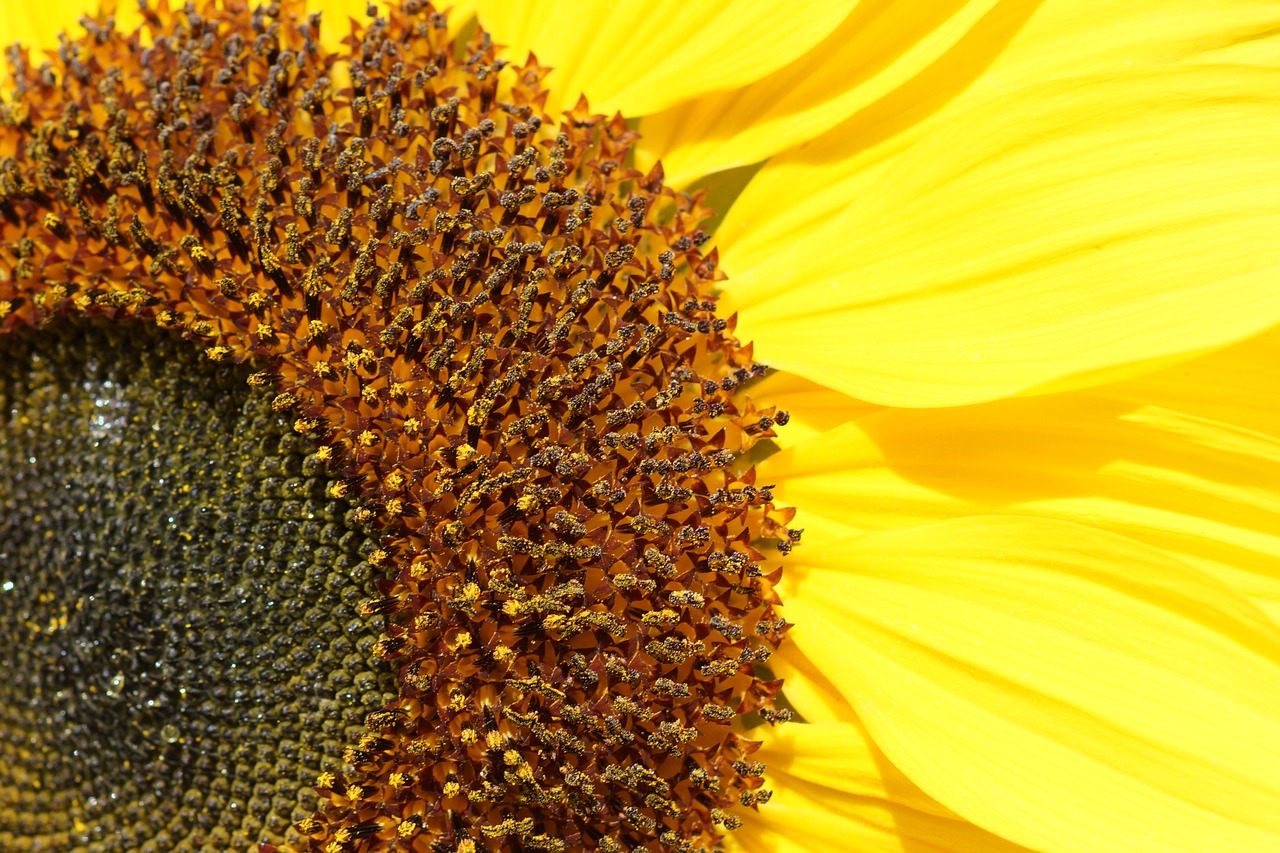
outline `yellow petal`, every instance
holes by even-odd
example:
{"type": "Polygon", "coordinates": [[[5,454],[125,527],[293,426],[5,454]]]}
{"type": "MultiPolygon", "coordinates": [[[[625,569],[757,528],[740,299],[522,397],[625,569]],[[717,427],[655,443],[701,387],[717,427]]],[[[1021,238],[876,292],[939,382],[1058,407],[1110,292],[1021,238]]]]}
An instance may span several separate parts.
{"type": "Polygon", "coordinates": [[[101,18],[114,13],[119,28],[131,30],[140,23],[141,17],[134,2],[117,3],[112,0],[51,0],[37,4],[25,3],[18,0],[0,0],[0,45],[7,47],[15,42],[33,49],[30,60],[37,65],[43,61],[43,51],[57,50],[58,34],[63,31],[81,32],[78,21],[87,15],[101,18]]]}
{"type": "Polygon", "coordinates": [[[1274,380],[1280,345],[1270,335],[1150,376],[1095,390],[942,410],[885,410],[819,436],[760,462],[761,481],[774,483],[777,498],[802,509],[798,522],[811,546],[860,532],[906,527],[959,516],[990,513],[1030,514],[1095,525],[1162,549],[1234,586],[1280,623],[1280,439],[1280,395],[1274,380]]]}
{"type": "Polygon", "coordinates": [[[669,183],[682,186],[702,175],[757,162],[813,139],[915,77],[948,50],[997,4],[997,0],[949,0],[943,3],[913,4],[890,0],[863,1],[825,40],[791,64],[743,88],[704,96],[647,117],[640,124],[642,138],[637,157],[644,168],[660,157],[669,183]]]}
{"type": "MultiPolygon", "coordinates": [[[[86,14],[101,17],[114,13],[117,29],[123,32],[132,32],[142,21],[136,2],[108,0],[50,0],[36,6],[17,0],[0,0],[0,45],[6,46],[16,42],[35,49],[32,56],[33,61],[37,61],[41,51],[57,49],[59,32],[78,31],[78,20],[86,14]]],[[[349,19],[366,20],[367,0],[314,0],[305,4],[308,11],[323,12],[322,41],[328,50],[338,50],[342,40],[350,34],[349,19]]],[[[456,34],[474,14],[474,0],[436,3],[438,9],[449,12],[449,31],[456,34]]],[[[376,4],[384,8],[388,4],[381,0],[376,4]]]]}
{"type": "Polygon", "coordinates": [[[1193,417],[1224,423],[1280,439],[1280,394],[1275,381],[1277,368],[1280,364],[1280,332],[1273,330],[1207,356],[1185,362],[1171,368],[1128,381],[1111,384],[1098,389],[1098,394],[1137,405],[1157,406],[1193,417]]]}
{"type": "Polygon", "coordinates": [[[808,556],[787,584],[787,617],[807,627],[796,639],[848,697],[880,748],[923,790],[974,823],[1027,846],[1046,851],[1275,851],[1280,844],[1280,633],[1253,605],[1203,574],[1140,543],[1079,525],[1020,517],[974,517],[930,526],[863,537],[808,556]]]}
{"type": "MultiPolygon", "coordinates": [[[[354,20],[364,25],[369,19],[367,15],[369,0],[307,0],[305,6],[308,11],[320,11],[322,16],[321,42],[326,50],[343,53],[342,43],[351,33],[350,21],[354,20]]],[[[448,30],[451,36],[456,36],[475,15],[475,0],[438,0],[431,4],[439,11],[447,13],[448,30]]],[[[373,0],[382,15],[388,14],[388,10],[399,6],[400,0],[373,0]]]]}
{"type": "Polygon", "coordinates": [[[562,0],[479,0],[477,4],[482,25],[519,60],[532,50],[541,62],[559,70],[548,78],[555,98],[570,106],[581,92],[587,95],[593,109],[607,113],[621,110],[630,117],[648,114],[696,96],[735,88],[762,78],[808,51],[836,27],[854,5],[856,0],[810,0],[802,8],[758,0],[614,0],[610,2],[567,3],[562,0]]]}
{"type": "MultiPolygon", "coordinates": [[[[1280,322],[1280,242],[1273,238],[1280,224],[1280,80],[1275,69],[1208,61],[1235,53],[1211,48],[1256,37],[1277,53],[1276,42],[1252,31],[1263,26],[1257,5],[1156,2],[1078,4],[1049,0],[1021,31],[1010,13],[982,22],[982,38],[931,66],[924,75],[808,146],[768,162],[731,208],[718,234],[728,281],[724,305],[741,310],[739,333],[754,340],[762,359],[861,398],[900,406],[949,405],[1113,380],[1222,346],[1280,322]],[[981,73],[990,51],[979,46],[1014,38],[989,71],[981,73]]],[[[1274,30],[1274,6],[1265,23],[1274,30]]]]}
{"type": "MultiPolygon", "coordinates": [[[[834,684],[822,673],[821,668],[806,655],[795,642],[785,642],[770,659],[769,666],[774,675],[784,680],[784,692],[786,700],[795,711],[808,723],[849,722],[857,717],[848,701],[834,684]]],[[[804,630],[803,626],[793,626],[791,630],[804,630]]]]}
{"type": "MultiPolygon", "coordinates": [[[[30,7],[10,0],[5,0],[3,7],[0,7],[0,44],[7,46],[17,43],[28,45],[48,42],[46,34],[42,33],[39,20],[30,7]]],[[[56,12],[50,12],[46,20],[62,17],[56,12]]],[[[82,11],[86,4],[76,3],[76,7],[82,11]]],[[[57,29],[48,34],[53,36],[55,45],[57,29]]]]}
{"type": "Polygon", "coordinates": [[[749,386],[743,393],[761,406],[775,406],[789,414],[789,423],[775,428],[777,435],[775,442],[779,447],[790,447],[849,421],[879,411],[881,407],[861,401],[796,375],[780,371],[774,371],[762,380],[749,386]]]}
{"type": "Polygon", "coordinates": [[[751,758],[766,763],[765,787],[773,791],[773,798],[756,813],[744,813],[745,826],[730,837],[738,849],[763,853],[812,853],[825,850],[880,851],[887,853],[942,853],[946,851],[970,851],[986,853],[1011,853],[1022,849],[962,820],[918,788],[880,752],[860,724],[852,723],[791,724],[776,730],[754,729],[748,735],[765,743],[751,758]]]}

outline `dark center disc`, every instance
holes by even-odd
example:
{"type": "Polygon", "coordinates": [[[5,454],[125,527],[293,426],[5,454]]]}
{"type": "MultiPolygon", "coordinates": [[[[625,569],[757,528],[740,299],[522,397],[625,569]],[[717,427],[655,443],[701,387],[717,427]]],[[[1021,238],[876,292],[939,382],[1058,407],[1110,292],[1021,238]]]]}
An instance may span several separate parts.
{"type": "Polygon", "coordinates": [[[359,617],[358,603],[377,596],[375,572],[364,559],[375,542],[351,520],[348,506],[325,495],[332,476],[307,442],[271,409],[269,396],[247,387],[245,370],[209,363],[192,346],[139,325],[78,322],[6,336],[0,343],[0,825],[0,850],[255,850],[259,841],[281,839],[291,822],[314,811],[316,774],[341,766],[343,748],[362,732],[364,716],[394,697],[394,673],[370,652],[382,633],[382,616],[359,617]]]}

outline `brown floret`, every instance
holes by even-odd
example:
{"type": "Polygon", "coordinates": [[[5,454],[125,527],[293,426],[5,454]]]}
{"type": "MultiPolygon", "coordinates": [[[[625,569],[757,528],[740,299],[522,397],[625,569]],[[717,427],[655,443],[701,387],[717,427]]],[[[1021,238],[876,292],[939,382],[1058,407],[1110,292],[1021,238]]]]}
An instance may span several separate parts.
{"type": "Polygon", "coordinates": [[[592,114],[584,100],[559,119],[543,114],[542,67],[503,61],[482,31],[457,55],[439,14],[416,0],[354,32],[341,60],[318,48],[319,20],[292,2],[251,11],[234,0],[147,12],[148,29],[127,38],[101,30],[66,46],[57,62],[33,69],[17,54],[18,99],[0,109],[0,313],[5,330],[74,312],[146,319],[199,343],[211,359],[253,363],[298,432],[323,442],[343,478],[333,484],[382,535],[370,562],[393,573],[360,612],[388,615],[390,630],[376,652],[400,667],[400,700],[369,718],[371,733],[348,749],[349,771],[318,780],[325,808],[298,828],[302,850],[695,850],[738,823],[733,810],[766,799],[735,719],[758,710],[775,720],[777,684],[755,676],[786,628],[774,613],[776,573],[762,567],[761,542],[788,542],[787,517],[734,459],[780,420],[772,411],[740,411],[731,390],[762,371],[715,310],[716,252],[703,253],[705,208],[664,186],[660,167],[645,176],[628,166],[636,135],[622,118],[592,114]]]}

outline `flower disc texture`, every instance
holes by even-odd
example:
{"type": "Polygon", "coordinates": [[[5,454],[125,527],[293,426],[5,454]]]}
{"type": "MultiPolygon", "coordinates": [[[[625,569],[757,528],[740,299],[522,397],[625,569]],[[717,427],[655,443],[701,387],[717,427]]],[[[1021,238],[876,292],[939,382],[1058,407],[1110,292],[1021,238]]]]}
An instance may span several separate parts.
{"type": "MultiPolygon", "coordinates": [[[[295,825],[301,849],[345,849],[427,839],[438,850],[694,850],[740,822],[730,811],[764,798],[750,743],[729,726],[748,711],[776,721],[776,685],[754,674],[782,637],[773,585],[755,545],[769,539],[789,549],[788,517],[735,466],[735,456],[785,416],[739,408],[733,389],[761,372],[715,312],[716,255],[704,255],[699,204],[626,165],[634,132],[579,105],[558,126],[542,115],[539,66],[508,67],[481,33],[459,59],[440,15],[415,3],[352,34],[344,63],[318,48],[319,20],[294,6],[207,5],[147,12],[146,33],[124,38],[96,27],[52,66],[16,68],[19,96],[0,116],[0,212],[10,273],[0,294],[5,330],[50,328],[70,313],[144,320],[189,339],[216,363],[253,363],[250,385],[270,390],[270,405],[340,473],[325,495],[353,503],[352,524],[374,526],[382,538],[365,559],[385,577],[356,613],[384,617],[386,636],[370,650],[399,671],[399,698],[367,715],[367,729],[318,775],[321,810],[295,825]]],[[[201,843],[201,828],[181,824],[187,846],[201,843]]]]}

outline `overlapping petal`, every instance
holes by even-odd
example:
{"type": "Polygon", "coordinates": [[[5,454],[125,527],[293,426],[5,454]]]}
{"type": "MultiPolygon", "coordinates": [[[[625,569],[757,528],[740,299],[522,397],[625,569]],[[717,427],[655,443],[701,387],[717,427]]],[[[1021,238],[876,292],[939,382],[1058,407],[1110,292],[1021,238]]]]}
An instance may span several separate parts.
{"type": "Polygon", "coordinates": [[[1280,361],[1280,344],[1270,335],[1176,367],[1101,389],[941,410],[884,410],[801,443],[760,463],[761,480],[776,484],[778,498],[804,508],[804,522],[810,542],[981,513],[1031,514],[1094,525],[1161,548],[1233,585],[1280,621],[1280,499],[1274,485],[1280,481],[1280,394],[1268,378],[1280,361]]]}
{"type": "Polygon", "coordinates": [[[951,0],[941,3],[918,4],[889,0],[863,1],[825,40],[786,67],[744,87],[691,100],[645,118],[640,124],[642,136],[638,157],[644,168],[660,157],[669,182],[682,186],[705,174],[757,162],[811,140],[910,81],[952,48],[998,5],[997,0],[951,0]]]}
{"type": "Polygon", "coordinates": [[[1008,839],[1042,850],[1269,851],[1280,843],[1280,657],[1280,632],[1257,608],[1222,584],[1153,548],[1081,525],[1021,517],[974,517],[930,526],[863,537],[809,553],[787,583],[788,615],[808,629],[795,639],[849,699],[884,753],[928,794],[966,818],[1008,839]]]}
{"type": "MultiPolygon", "coordinates": [[[[1275,6],[1261,3],[953,1],[919,10],[885,0],[821,0],[804,14],[779,3],[587,3],[479,1],[494,37],[560,68],[552,83],[569,97],[584,89],[598,109],[654,114],[642,125],[676,182],[787,151],[853,116],[816,144],[778,156],[747,189],[722,231],[729,305],[763,357],[785,368],[749,392],[794,414],[759,478],[803,510],[810,541],[786,581],[795,645],[775,661],[799,710],[819,723],[784,727],[761,750],[776,798],[737,835],[745,850],[1011,851],[1021,849],[974,824],[1042,850],[1270,850],[1280,846],[1280,636],[1266,614],[1280,619],[1280,399],[1266,393],[1280,349],[1265,337],[1195,359],[1280,321],[1280,223],[1275,6]],[[946,405],[1104,383],[1130,374],[1140,377],[1093,390],[938,411],[884,410],[846,395],[909,407],[946,405]],[[837,543],[844,534],[891,531],[837,543]]],[[[48,45],[87,3],[55,0],[56,11],[0,21],[0,40],[48,45]]],[[[326,2],[327,38],[340,37],[365,0],[326,2]]]]}
{"type": "MultiPolygon", "coordinates": [[[[770,659],[769,666],[773,673],[784,680],[784,688],[787,701],[805,723],[830,722],[848,722],[856,720],[856,715],[848,701],[839,690],[822,671],[820,665],[816,663],[793,641],[782,645],[770,659]]],[[[804,630],[802,626],[791,625],[790,631],[804,630]]]]}
{"type": "Polygon", "coordinates": [[[32,61],[38,64],[42,59],[41,50],[55,50],[58,44],[58,32],[75,29],[78,21],[87,14],[104,15],[114,14],[121,26],[135,26],[141,20],[134,4],[118,4],[112,0],[51,0],[47,3],[33,4],[4,3],[0,16],[0,45],[7,46],[17,43],[32,49],[32,61]]]}
{"type": "Polygon", "coordinates": [[[789,447],[853,420],[877,411],[883,408],[848,396],[798,375],[774,370],[769,376],[749,387],[745,394],[761,406],[773,406],[788,413],[789,421],[785,427],[777,430],[776,446],[789,447]]]}
{"type": "Polygon", "coordinates": [[[764,739],[764,746],[752,757],[768,765],[767,787],[773,789],[773,798],[758,813],[745,815],[746,825],[730,837],[734,847],[746,851],[776,851],[780,853],[812,853],[823,850],[853,850],[870,853],[1013,853],[1024,849],[966,822],[919,789],[879,751],[862,726],[856,723],[793,724],[776,731],[752,730],[751,737],[764,739]]]}
{"type": "MultiPolygon", "coordinates": [[[[32,61],[40,61],[41,52],[57,49],[59,32],[75,30],[77,22],[86,14],[101,18],[114,15],[117,28],[123,32],[131,31],[143,22],[136,2],[112,0],[51,0],[37,5],[7,2],[0,5],[0,45],[19,43],[32,49],[32,61]]],[[[309,9],[320,11],[323,15],[322,40],[328,50],[337,50],[342,40],[350,35],[350,19],[363,20],[370,4],[369,0],[322,0],[308,5],[309,9]]],[[[475,0],[442,0],[438,7],[449,12],[449,31],[456,34],[474,16],[475,0]]],[[[374,6],[385,7],[387,0],[375,0],[374,6]]]]}
{"type": "Polygon", "coordinates": [[[983,21],[982,35],[931,66],[924,74],[805,148],[775,157],[749,184],[720,229],[728,306],[741,310],[740,329],[765,360],[861,398],[896,405],[950,405],[1113,380],[1242,339],[1280,320],[1280,243],[1271,238],[1280,222],[1280,174],[1277,72],[1273,66],[1233,63],[1244,43],[1275,43],[1277,11],[1253,3],[1203,4],[1148,2],[1121,4],[1047,2],[1025,23],[1012,5],[983,21]],[[989,67],[991,48],[1003,38],[1010,42],[989,67]]]}
{"type": "Polygon", "coordinates": [[[478,0],[481,23],[519,59],[532,50],[542,63],[560,70],[551,78],[558,97],[572,99],[585,92],[593,108],[608,114],[620,110],[631,118],[657,111],[687,99],[749,84],[790,63],[822,41],[852,9],[857,0],[809,0],[801,11],[792,6],[758,0],[617,0],[607,3],[566,3],[559,0],[478,0]]]}

